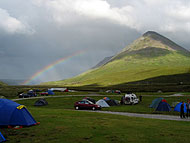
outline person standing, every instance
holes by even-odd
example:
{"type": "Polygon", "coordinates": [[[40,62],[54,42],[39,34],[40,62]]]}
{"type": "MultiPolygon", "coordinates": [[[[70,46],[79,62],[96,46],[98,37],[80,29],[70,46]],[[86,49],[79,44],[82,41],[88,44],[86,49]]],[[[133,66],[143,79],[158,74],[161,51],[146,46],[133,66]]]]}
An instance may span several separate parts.
{"type": "Polygon", "coordinates": [[[180,118],[185,118],[184,109],[184,102],[182,100],[182,103],[180,107],[180,118]]]}
{"type": "Polygon", "coordinates": [[[138,96],[140,97],[140,103],[142,100],[142,95],[138,96]]]}
{"type": "Polygon", "coordinates": [[[186,105],[187,111],[187,115],[186,113],[187,119],[190,113],[190,101],[189,99],[186,105]]]}

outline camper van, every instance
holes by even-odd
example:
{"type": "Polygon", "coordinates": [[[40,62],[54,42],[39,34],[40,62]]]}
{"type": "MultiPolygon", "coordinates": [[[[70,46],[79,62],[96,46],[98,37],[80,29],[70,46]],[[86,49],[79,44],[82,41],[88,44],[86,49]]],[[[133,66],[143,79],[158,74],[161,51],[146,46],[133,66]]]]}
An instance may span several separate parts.
{"type": "Polygon", "coordinates": [[[133,93],[129,94],[126,94],[122,97],[121,102],[126,105],[129,105],[138,104],[139,100],[135,94],[133,93]]]}

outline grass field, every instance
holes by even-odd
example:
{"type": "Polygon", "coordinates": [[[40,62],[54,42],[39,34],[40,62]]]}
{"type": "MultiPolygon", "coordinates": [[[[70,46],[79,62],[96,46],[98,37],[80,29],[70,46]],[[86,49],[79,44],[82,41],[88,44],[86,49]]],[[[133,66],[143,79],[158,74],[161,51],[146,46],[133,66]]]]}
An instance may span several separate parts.
{"type": "MultiPolygon", "coordinates": [[[[38,107],[32,106],[37,99],[18,101],[18,103],[26,105],[28,109],[32,114],[35,119],[41,124],[37,126],[28,127],[17,130],[11,129],[1,129],[1,131],[10,143],[14,143],[18,142],[25,143],[38,143],[42,142],[53,143],[58,143],[62,142],[67,143],[71,143],[75,142],[80,143],[90,142],[94,143],[113,143],[124,142],[122,143],[130,142],[143,143],[153,142],[157,143],[164,142],[171,143],[188,142],[190,141],[189,136],[190,129],[189,128],[190,122],[169,121],[153,119],[147,119],[121,116],[117,115],[110,115],[98,113],[90,113],[81,111],[77,111],[73,110],[73,103],[83,98],[81,97],[67,97],[63,97],[55,98],[47,98],[49,105],[42,107],[38,107]]],[[[137,105],[131,106],[122,106],[107,108],[102,110],[120,111],[127,112],[152,113],[156,113],[151,109],[147,107],[156,96],[143,96],[143,102],[137,105]]],[[[186,100],[188,96],[184,97],[166,97],[169,103],[173,101],[177,101],[186,100]]],[[[120,99],[120,96],[109,97],[115,99],[120,99]]],[[[95,99],[99,99],[103,97],[96,96],[95,99]]]]}
{"type": "Polygon", "coordinates": [[[7,84],[4,83],[0,81],[0,87],[7,85],[7,84]]]}
{"type": "Polygon", "coordinates": [[[3,134],[8,134],[7,138],[10,143],[20,142],[25,143],[38,143],[42,142],[53,143],[58,143],[62,142],[67,143],[71,143],[75,142],[80,143],[88,142],[107,143],[114,142],[112,143],[124,142],[122,143],[131,142],[142,143],[153,142],[157,143],[164,142],[170,143],[185,142],[189,142],[189,123],[184,122],[170,121],[166,121],[146,119],[127,117],[113,115],[109,115],[94,113],[88,113],[73,111],[67,111],[63,109],[51,109],[39,108],[41,109],[30,108],[31,111],[36,119],[42,123],[38,126],[35,126],[18,130],[3,130],[3,134]]]}
{"type": "MultiPolygon", "coordinates": [[[[177,102],[185,101],[186,103],[187,99],[190,99],[190,96],[172,97],[168,97],[168,95],[164,95],[160,96],[156,95],[154,96],[143,96],[143,101],[138,104],[130,106],[124,105],[117,106],[113,106],[109,108],[104,108],[101,110],[110,111],[128,112],[135,113],[154,114],[164,114],[173,115],[177,115],[180,113],[172,111],[170,112],[158,112],[151,108],[149,108],[149,106],[155,98],[160,97],[162,97],[167,100],[167,101],[171,106],[173,101],[174,102],[179,101],[177,102]]],[[[62,108],[63,109],[74,109],[74,107],[73,107],[75,102],[83,99],[84,98],[80,96],[72,97],[62,96],[64,97],[54,98],[49,98],[45,99],[49,102],[48,108],[58,109],[62,108]]],[[[26,105],[28,107],[33,107],[33,105],[36,100],[37,99],[31,99],[33,100],[28,100],[18,101],[18,103],[26,105]]],[[[109,98],[121,101],[120,100],[122,96],[119,95],[111,96],[108,95],[109,98]]],[[[96,101],[103,98],[105,96],[93,96],[92,98],[96,100],[96,101]]],[[[88,96],[89,95],[84,95],[84,97],[88,96]]],[[[43,107],[41,108],[45,108],[47,107],[43,107]]]]}

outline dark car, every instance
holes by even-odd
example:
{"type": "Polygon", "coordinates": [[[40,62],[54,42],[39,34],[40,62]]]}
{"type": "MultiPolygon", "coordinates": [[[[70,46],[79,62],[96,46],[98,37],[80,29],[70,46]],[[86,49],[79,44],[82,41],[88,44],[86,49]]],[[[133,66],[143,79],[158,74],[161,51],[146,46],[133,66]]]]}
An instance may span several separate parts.
{"type": "Polygon", "coordinates": [[[29,92],[27,93],[29,97],[36,97],[38,95],[35,93],[31,93],[29,92]]]}
{"type": "Polygon", "coordinates": [[[29,98],[31,96],[25,93],[21,93],[20,95],[19,93],[19,98],[29,98]]]}
{"type": "Polygon", "coordinates": [[[79,101],[74,104],[74,108],[77,110],[81,109],[94,110],[100,110],[101,108],[102,107],[96,104],[91,103],[93,102],[87,101],[79,101]]]}
{"type": "Polygon", "coordinates": [[[19,94],[19,98],[23,98],[36,97],[38,95],[34,93],[28,93],[30,92],[26,93],[28,94],[24,93],[19,94]]]}
{"type": "Polygon", "coordinates": [[[36,92],[32,91],[34,90],[30,90],[26,93],[30,96],[28,97],[36,97],[37,96],[36,92]]]}

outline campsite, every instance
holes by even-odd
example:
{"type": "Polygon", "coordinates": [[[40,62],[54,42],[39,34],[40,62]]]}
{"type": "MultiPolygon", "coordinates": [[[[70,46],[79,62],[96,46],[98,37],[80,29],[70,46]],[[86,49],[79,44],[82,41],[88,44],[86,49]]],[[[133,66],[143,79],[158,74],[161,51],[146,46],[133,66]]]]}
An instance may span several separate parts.
{"type": "Polygon", "coordinates": [[[184,0],[111,0],[0,0],[0,124],[0,143],[116,143],[190,143],[190,24],[190,1],[184,0]]]}
{"type": "MultiPolygon", "coordinates": [[[[82,110],[78,111],[74,109],[74,103],[83,99],[94,99],[95,101],[111,99],[120,101],[124,93],[120,95],[116,94],[108,94],[96,92],[83,92],[68,93],[55,93],[55,95],[41,96],[20,99],[12,97],[18,104],[25,105],[28,110],[39,125],[20,128],[22,129],[1,128],[1,132],[9,143],[21,142],[25,143],[36,142],[48,142],[52,143],[57,142],[93,142],[155,142],[160,142],[161,140],[164,142],[178,142],[182,141],[189,142],[188,138],[190,129],[189,128],[190,122],[180,121],[173,121],[165,120],[130,117],[119,115],[112,115],[94,112],[88,112],[82,110]],[[35,106],[35,103],[42,98],[48,103],[44,106],[35,106]],[[134,137],[138,135],[138,138],[134,137]]],[[[183,96],[170,96],[176,93],[143,93],[136,93],[137,97],[142,94],[142,101],[134,105],[124,105],[105,107],[101,109],[101,111],[122,112],[145,114],[175,115],[177,117],[179,116],[179,112],[174,111],[173,107],[170,112],[161,111],[157,111],[153,108],[149,107],[155,99],[160,98],[160,97],[166,100],[168,104],[172,105],[173,102],[186,101],[190,97],[188,93],[183,93],[183,96]]]]}

